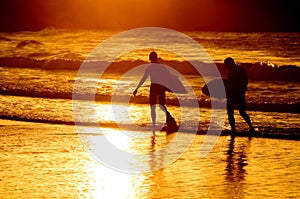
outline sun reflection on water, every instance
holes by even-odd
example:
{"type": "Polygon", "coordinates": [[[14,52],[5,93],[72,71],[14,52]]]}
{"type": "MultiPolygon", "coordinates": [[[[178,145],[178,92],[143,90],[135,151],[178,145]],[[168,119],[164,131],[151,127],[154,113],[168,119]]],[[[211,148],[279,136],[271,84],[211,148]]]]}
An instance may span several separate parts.
{"type": "MultiPolygon", "coordinates": [[[[91,161],[84,161],[85,165],[86,171],[90,176],[88,192],[83,194],[89,198],[130,198],[134,199],[147,198],[154,196],[156,197],[159,192],[161,183],[164,179],[160,179],[164,174],[163,170],[160,170],[153,172],[139,172],[135,174],[129,174],[121,172],[96,161],[92,157],[91,161]]],[[[156,132],[155,137],[151,131],[147,132],[131,132],[134,134],[140,134],[140,136],[129,136],[121,132],[120,129],[102,128],[101,134],[97,134],[99,129],[87,127],[82,131],[89,132],[86,134],[81,135],[85,143],[89,143],[88,148],[91,151],[99,149],[95,146],[99,144],[99,140],[106,139],[121,150],[131,153],[144,154],[143,156],[139,156],[135,159],[123,159],[120,163],[134,168],[138,167],[147,168],[151,171],[151,167],[155,168],[157,164],[162,165],[164,161],[164,156],[156,156],[150,153],[159,149],[169,143],[173,139],[175,135],[166,136],[166,134],[162,132],[156,132]]],[[[102,146],[101,149],[110,154],[110,149],[102,146]]]]}
{"type": "MultiPolygon", "coordinates": [[[[149,172],[144,172],[127,174],[117,171],[98,162],[87,152],[83,148],[73,126],[65,125],[56,125],[5,121],[1,124],[0,149],[1,147],[0,166],[1,173],[0,186],[0,198],[115,198],[145,199],[160,198],[172,198],[176,199],[187,198],[274,198],[282,197],[295,199],[299,194],[299,160],[300,154],[299,145],[296,140],[291,140],[239,137],[232,139],[228,136],[220,136],[217,144],[206,158],[199,158],[199,149],[205,137],[201,135],[197,136],[190,147],[176,162],[158,170],[151,169],[164,164],[168,154],[157,155],[146,155],[141,159],[120,160],[119,164],[127,164],[128,167],[137,166],[149,168],[149,172]]],[[[102,139],[107,136],[114,140],[116,145],[120,143],[119,147],[133,153],[145,153],[165,147],[175,137],[158,131],[153,137],[151,132],[138,132],[145,135],[140,137],[132,137],[123,135],[120,129],[89,127],[85,126],[80,137],[95,137],[102,139]]],[[[115,158],[112,153],[102,146],[105,153],[115,158]]],[[[88,147],[93,148],[92,142],[88,147]]],[[[183,136],[191,136],[189,133],[183,136]]]]}
{"type": "Polygon", "coordinates": [[[136,186],[143,183],[143,176],[139,175],[136,179],[135,176],[123,173],[118,172],[108,168],[98,163],[90,162],[88,166],[92,169],[90,174],[92,178],[89,183],[91,188],[88,194],[88,198],[100,199],[107,198],[116,198],[120,199],[125,198],[134,198],[135,192],[138,190],[136,186]]]}

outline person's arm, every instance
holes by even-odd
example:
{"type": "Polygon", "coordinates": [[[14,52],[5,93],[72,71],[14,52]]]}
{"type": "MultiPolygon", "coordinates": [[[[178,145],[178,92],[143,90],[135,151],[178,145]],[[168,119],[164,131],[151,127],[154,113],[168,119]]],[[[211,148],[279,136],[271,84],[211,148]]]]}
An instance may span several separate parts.
{"type": "Polygon", "coordinates": [[[135,97],[138,90],[143,84],[149,75],[149,71],[147,68],[144,74],[136,88],[133,93],[133,94],[135,97]]]}

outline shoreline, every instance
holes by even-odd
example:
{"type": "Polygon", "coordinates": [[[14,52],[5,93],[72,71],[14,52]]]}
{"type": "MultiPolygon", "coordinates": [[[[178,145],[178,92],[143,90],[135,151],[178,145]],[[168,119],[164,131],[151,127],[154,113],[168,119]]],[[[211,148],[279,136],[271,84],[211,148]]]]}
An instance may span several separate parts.
{"type": "MultiPolygon", "coordinates": [[[[239,130],[233,134],[230,130],[224,129],[221,132],[212,130],[209,133],[210,136],[230,136],[239,137],[258,138],[280,139],[291,140],[300,140],[300,128],[280,128],[260,127],[256,132],[252,133],[247,130],[239,130]]],[[[127,130],[137,132],[142,131],[134,125],[122,125],[122,129],[118,124],[114,123],[104,123],[98,122],[100,123],[74,122],[50,121],[37,119],[15,118],[17,117],[12,118],[0,116],[0,127],[11,125],[19,124],[23,125],[27,124],[36,125],[37,123],[41,124],[60,125],[74,126],[78,125],[82,127],[89,127],[109,129],[115,129],[121,131],[127,130]]],[[[169,134],[183,133],[201,135],[207,135],[207,128],[200,129],[193,131],[189,129],[180,129],[180,131],[172,132],[167,132],[162,128],[161,130],[157,130],[157,128],[155,132],[166,132],[167,136],[169,134]]],[[[150,131],[148,132],[154,131],[149,127],[143,127],[146,129],[140,133],[150,131]]]]}
{"type": "MultiPolygon", "coordinates": [[[[254,111],[272,112],[295,113],[300,113],[300,103],[291,104],[289,103],[283,104],[263,103],[265,104],[251,103],[246,103],[247,110],[254,111]]],[[[0,90],[0,95],[8,96],[27,97],[39,98],[50,99],[56,99],[75,100],[71,98],[73,94],[61,93],[54,94],[47,92],[39,92],[31,91],[29,95],[29,91],[19,90],[15,89],[15,90],[0,90]]],[[[95,98],[95,102],[111,102],[111,96],[105,95],[96,95],[93,97],[92,95],[88,95],[87,94],[85,98],[84,95],[80,95],[80,99],[91,99],[95,98]]],[[[141,97],[130,97],[129,103],[136,104],[148,104],[148,97],[139,96],[141,97]]],[[[198,100],[199,108],[211,108],[211,100],[208,101],[204,99],[200,99],[202,100],[198,100]]],[[[180,105],[177,99],[166,99],[166,104],[173,106],[180,106],[180,105]]],[[[227,103],[221,101],[219,102],[215,101],[213,105],[217,108],[224,109],[227,103]]],[[[126,98],[126,96],[118,96],[120,103],[125,102],[121,100],[126,98]]],[[[188,108],[188,102],[186,105],[188,108]]]]}

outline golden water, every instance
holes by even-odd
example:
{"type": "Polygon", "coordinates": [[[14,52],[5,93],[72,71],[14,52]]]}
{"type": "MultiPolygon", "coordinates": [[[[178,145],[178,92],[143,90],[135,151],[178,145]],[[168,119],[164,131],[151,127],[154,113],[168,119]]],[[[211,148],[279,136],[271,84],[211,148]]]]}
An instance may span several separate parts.
{"type": "MultiPolygon", "coordinates": [[[[199,158],[199,152],[204,136],[196,136],[192,145],[176,162],[160,170],[136,174],[125,174],[106,167],[99,163],[85,150],[80,137],[76,132],[74,126],[43,124],[2,120],[0,128],[0,198],[134,198],[138,199],[143,198],[299,198],[300,194],[299,188],[300,182],[300,148],[299,141],[258,138],[237,137],[233,139],[226,136],[220,137],[216,145],[206,158],[199,158]]],[[[126,138],[127,142],[122,142],[122,138],[118,139],[125,149],[138,150],[153,150],[166,145],[177,134],[168,136],[162,132],[157,133],[155,137],[149,136],[146,131],[143,139],[126,138]]],[[[122,133],[117,129],[106,128],[104,133],[115,138],[122,133]]],[[[161,164],[164,160],[163,158],[153,161],[151,159],[143,160],[146,165],[161,164]]],[[[97,131],[97,128],[86,128],[86,132],[97,131]]],[[[104,136],[100,134],[94,136],[104,136]]],[[[184,136],[192,136],[188,134],[184,136]]]]}

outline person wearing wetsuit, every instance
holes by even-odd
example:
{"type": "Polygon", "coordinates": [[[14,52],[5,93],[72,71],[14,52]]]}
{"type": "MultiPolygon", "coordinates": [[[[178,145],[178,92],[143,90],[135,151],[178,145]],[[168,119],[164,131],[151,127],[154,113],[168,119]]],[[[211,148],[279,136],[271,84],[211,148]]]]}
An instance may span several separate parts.
{"type": "Polygon", "coordinates": [[[248,80],[248,78],[247,73],[245,69],[237,65],[234,60],[230,57],[229,57],[224,60],[224,64],[227,69],[229,70],[227,78],[228,82],[228,88],[226,93],[227,95],[227,111],[229,123],[231,127],[231,129],[235,132],[236,130],[235,125],[234,110],[237,105],[238,110],[241,116],[242,116],[249,126],[250,130],[250,132],[255,132],[254,127],[253,127],[249,116],[246,112],[245,99],[245,94],[247,90],[248,80]]]}
{"type": "Polygon", "coordinates": [[[150,99],[149,104],[150,102],[151,113],[152,125],[155,126],[156,122],[156,107],[157,101],[160,106],[161,110],[165,112],[167,120],[167,125],[170,126],[168,125],[176,126],[176,122],[174,119],[167,110],[166,106],[165,105],[165,100],[166,96],[165,93],[167,89],[164,84],[164,81],[169,74],[169,72],[166,67],[158,62],[158,56],[156,52],[151,52],[149,56],[149,61],[150,59],[151,63],[146,69],[144,74],[136,88],[133,93],[134,96],[136,96],[138,90],[148,77],[149,75],[151,81],[149,99],[150,99]]]}

